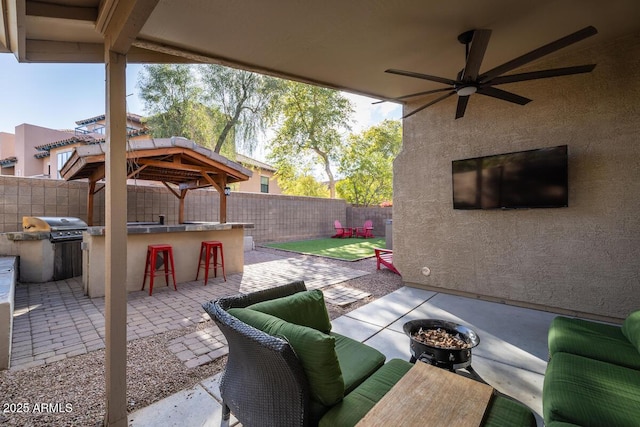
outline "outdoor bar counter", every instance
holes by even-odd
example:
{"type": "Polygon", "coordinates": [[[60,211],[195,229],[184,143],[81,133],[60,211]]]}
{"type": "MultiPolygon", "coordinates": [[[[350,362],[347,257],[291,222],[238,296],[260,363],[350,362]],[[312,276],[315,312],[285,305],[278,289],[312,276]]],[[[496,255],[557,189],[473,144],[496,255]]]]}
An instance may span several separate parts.
{"type": "MultiPolygon", "coordinates": [[[[197,272],[201,241],[215,240],[222,242],[224,251],[225,269],[227,275],[242,272],[244,263],[244,229],[255,227],[249,223],[187,223],[176,225],[128,225],[126,287],[128,291],[138,291],[142,288],[148,244],[170,244],[173,248],[176,281],[179,289],[181,283],[195,280],[197,272]]],[[[83,262],[82,276],[85,293],[91,298],[105,296],[105,227],[89,227],[83,234],[82,252],[83,262]]],[[[164,274],[155,277],[154,290],[165,286],[164,274]]],[[[204,270],[199,277],[203,284],[204,270]]],[[[144,288],[148,292],[149,278],[144,288]]],[[[219,279],[214,280],[221,280],[222,273],[219,269],[219,279]]],[[[209,282],[214,277],[210,271],[209,282]]]]}

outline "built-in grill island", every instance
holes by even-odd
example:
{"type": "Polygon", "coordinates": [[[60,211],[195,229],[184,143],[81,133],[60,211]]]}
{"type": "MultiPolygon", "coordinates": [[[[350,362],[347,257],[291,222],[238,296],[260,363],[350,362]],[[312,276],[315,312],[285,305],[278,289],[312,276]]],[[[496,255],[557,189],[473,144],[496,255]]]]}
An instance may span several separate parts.
{"type": "Polygon", "coordinates": [[[82,254],[81,245],[83,237],[82,234],[88,227],[85,221],[75,217],[41,217],[25,216],[23,219],[23,231],[27,233],[47,233],[53,248],[53,280],[59,280],[82,275],[82,254]]]}

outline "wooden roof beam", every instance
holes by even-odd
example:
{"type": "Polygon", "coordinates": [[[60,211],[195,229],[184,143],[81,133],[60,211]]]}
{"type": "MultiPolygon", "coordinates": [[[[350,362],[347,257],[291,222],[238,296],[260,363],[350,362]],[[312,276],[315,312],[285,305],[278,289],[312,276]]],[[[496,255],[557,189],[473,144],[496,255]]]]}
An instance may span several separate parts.
{"type": "Polygon", "coordinates": [[[136,0],[132,1],[120,0],[104,0],[101,5],[96,24],[97,30],[105,36],[106,43],[105,45],[109,50],[123,55],[127,54],[138,34],[155,8],[159,0],[136,0]]]}
{"type": "Polygon", "coordinates": [[[90,7],[82,7],[66,5],[47,3],[39,1],[27,0],[26,3],[26,15],[51,18],[88,21],[95,22],[98,17],[98,8],[90,7]]]}

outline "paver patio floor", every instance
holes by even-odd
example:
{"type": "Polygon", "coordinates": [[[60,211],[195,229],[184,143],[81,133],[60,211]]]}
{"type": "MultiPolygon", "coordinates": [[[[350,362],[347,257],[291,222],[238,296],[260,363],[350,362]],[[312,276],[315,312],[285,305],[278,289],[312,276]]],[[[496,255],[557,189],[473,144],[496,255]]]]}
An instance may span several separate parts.
{"type": "MultiPolygon", "coordinates": [[[[253,251],[245,254],[245,267],[243,273],[228,275],[225,283],[222,278],[209,279],[206,287],[201,280],[178,284],[178,290],[164,286],[155,286],[153,296],[149,296],[147,290],[128,293],[127,308],[127,339],[132,340],[186,327],[208,320],[208,316],[200,306],[203,302],[239,292],[246,293],[295,280],[304,280],[309,289],[323,288],[368,274],[368,272],[296,258],[284,258],[253,251]]],[[[105,347],[104,298],[90,298],[84,295],[81,276],[70,279],[40,284],[21,284],[16,287],[11,369],[21,369],[55,362],[70,357],[90,352],[105,347]]],[[[204,353],[203,346],[199,344],[203,339],[208,342],[220,336],[213,326],[195,337],[189,337],[170,348],[182,360],[194,366],[212,360],[212,352],[220,352],[219,347],[204,353]]],[[[342,305],[365,297],[369,294],[343,286],[325,290],[325,299],[332,304],[342,305]]]]}

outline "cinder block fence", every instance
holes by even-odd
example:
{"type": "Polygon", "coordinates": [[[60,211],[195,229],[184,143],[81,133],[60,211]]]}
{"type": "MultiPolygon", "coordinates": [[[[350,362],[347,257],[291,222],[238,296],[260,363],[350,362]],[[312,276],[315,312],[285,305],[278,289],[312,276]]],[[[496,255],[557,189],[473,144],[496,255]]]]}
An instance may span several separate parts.
{"type": "MultiPolygon", "coordinates": [[[[266,194],[233,192],[227,202],[227,221],[254,223],[256,228],[245,231],[257,243],[298,240],[320,237],[327,237],[334,234],[334,220],[339,220],[345,226],[362,226],[366,218],[374,222],[374,235],[384,237],[386,220],[391,218],[392,209],[376,207],[368,208],[351,206],[343,200],[266,194]]],[[[22,216],[73,216],[87,221],[87,183],[83,182],[7,176],[0,176],[0,232],[11,232],[22,231],[22,216]]],[[[136,183],[128,186],[127,217],[129,222],[141,222],[158,221],[159,215],[164,215],[167,224],[177,224],[179,204],[178,199],[161,184],[136,183]]],[[[215,190],[191,190],[186,197],[185,210],[185,219],[191,221],[219,221],[219,196],[215,190]]],[[[104,190],[95,196],[94,225],[104,225],[105,211],[104,190]]]]}

